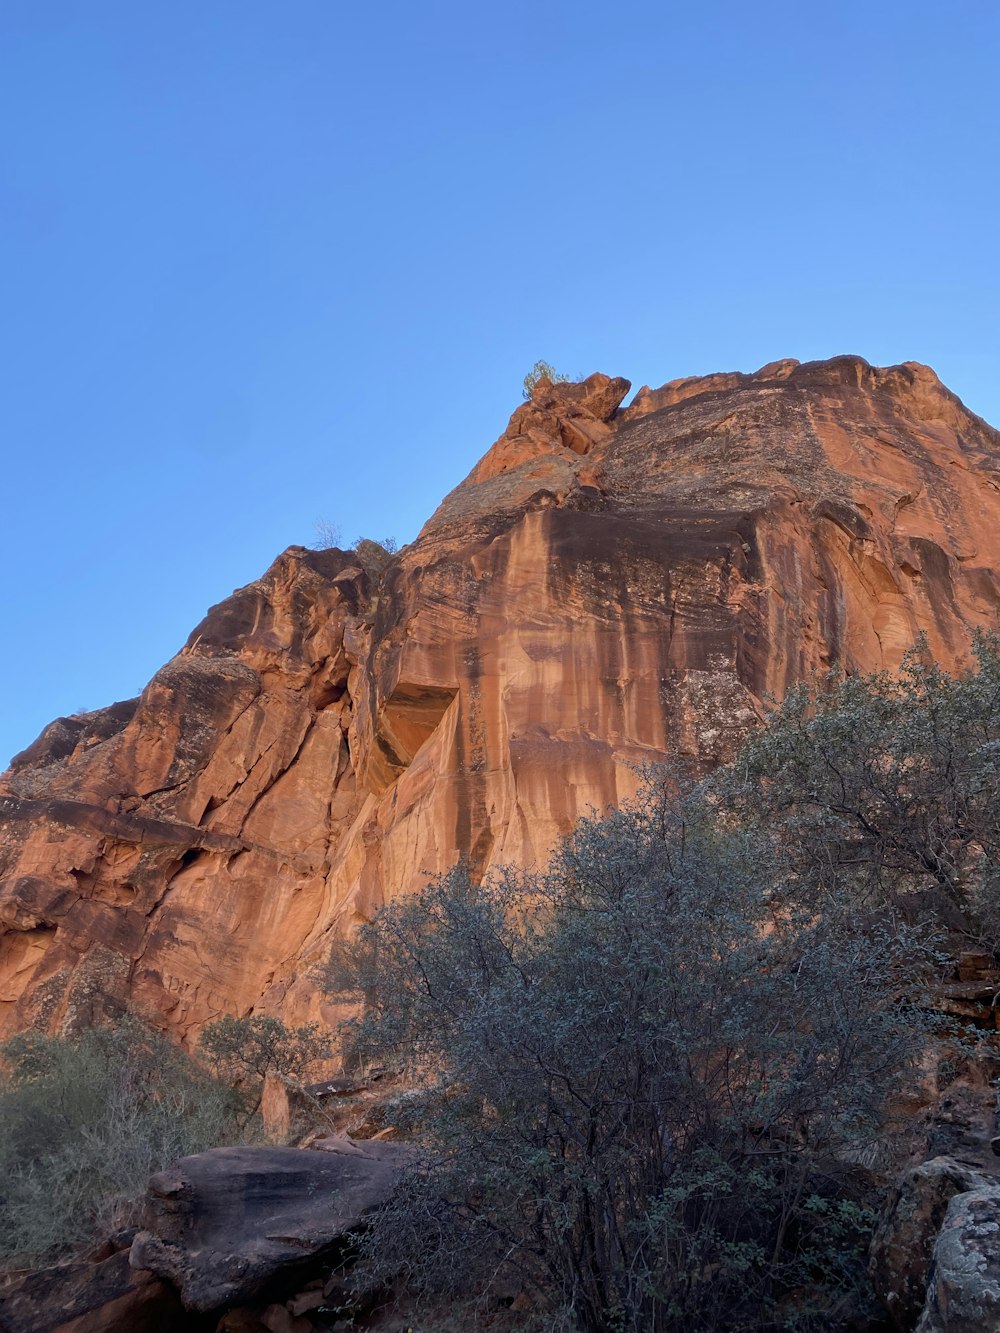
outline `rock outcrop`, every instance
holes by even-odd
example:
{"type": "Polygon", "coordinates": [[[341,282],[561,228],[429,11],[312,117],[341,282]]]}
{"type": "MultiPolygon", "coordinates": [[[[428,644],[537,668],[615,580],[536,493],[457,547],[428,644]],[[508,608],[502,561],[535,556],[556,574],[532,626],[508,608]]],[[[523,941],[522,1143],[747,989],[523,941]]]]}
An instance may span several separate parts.
{"type": "Polygon", "coordinates": [[[176,1290],[147,1271],[133,1269],[129,1263],[129,1248],[127,1244],[111,1253],[90,1260],[81,1259],[6,1278],[0,1290],[0,1333],[176,1333],[181,1328],[187,1333],[214,1333],[215,1319],[203,1323],[184,1310],[176,1290]]]}
{"type": "Polygon", "coordinates": [[[1000,1188],[982,1188],[954,1196],[949,1203],[942,1228],[935,1244],[927,1301],[915,1333],[987,1333],[1000,1327],[1000,1188]]]}
{"type": "Polygon", "coordinates": [[[326,1151],[273,1147],[218,1148],[183,1159],[150,1180],[142,1229],[133,1241],[130,1254],[132,1269],[153,1275],[178,1291],[185,1310],[203,1312],[243,1303],[295,1284],[296,1277],[309,1276],[325,1261],[332,1262],[367,1214],[390,1197],[406,1150],[390,1143],[354,1144],[346,1138],[332,1141],[326,1151]]]}
{"type": "Polygon", "coordinates": [[[874,1290],[890,1316],[894,1328],[906,1333],[914,1329],[924,1309],[933,1255],[951,1199],[978,1190],[991,1189],[996,1183],[974,1167],[951,1157],[939,1156],[909,1169],[899,1180],[891,1193],[873,1238],[871,1249],[871,1274],[874,1290]]]}
{"type": "Polygon", "coordinates": [[[628,382],[595,374],[581,384],[540,385],[467,480],[448,496],[417,539],[380,570],[354,552],[288,549],[261,578],[213,609],[136,701],[53,723],[0,780],[0,1034],[35,1024],[61,1029],[129,1003],[184,1039],[221,1014],[263,1009],[300,1022],[324,1010],[310,971],[335,936],[463,853],[481,870],[501,862],[537,863],[578,816],[631,794],[640,763],[679,753],[706,767],[727,758],[759,714],[762,698],[835,661],[850,669],[893,668],[920,632],[944,664],[963,661],[973,626],[995,626],[1000,605],[1000,437],[918,364],[879,370],[852,356],[818,364],[776,363],[753,375],[716,375],[643,390],[622,410],[628,382]]]}

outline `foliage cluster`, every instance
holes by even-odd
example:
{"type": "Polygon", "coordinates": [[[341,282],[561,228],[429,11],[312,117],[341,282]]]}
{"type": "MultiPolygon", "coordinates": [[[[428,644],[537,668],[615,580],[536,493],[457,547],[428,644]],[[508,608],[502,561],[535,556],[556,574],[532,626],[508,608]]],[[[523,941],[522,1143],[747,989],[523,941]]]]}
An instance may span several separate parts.
{"type": "Polygon", "coordinates": [[[27,1032],[0,1047],[4,1070],[0,1076],[0,1263],[33,1264],[57,1256],[131,1224],[150,1175],[179,1157],[239,1138],[245,1116],[241,1099],[230,1087],[207,1075],[165,1038],[127,1017],[117,1028],[96,1027],[64,1039],[27,1032]]]}
{"type": "Polygon", "coordinates": [[[301,1080],[313,1064],[330,1056],[332,1049],[329,1037],[314,1023],[290,1029],[274,1016],[252,1015],[241,1019],[228,1015],[205,1028],[199,1044],[199,1053],[216,1075],[240,1086],[248,1096],[252,1115],[260,1109],[264,1078],[269,1074],[277,1074],[290,1079],[301,1080]]]}
{"type": "MultiPolygon", "coordinates": [[[[400,549],[395,537],[388,536],[381,539],[359,536],[354,539],[349,548],[358,554],[367,569],[371,563],[377,565],[379,569],[383,568],[400,549]]],[[[325,518],[318,518],[314,524],[315,537],[310,547],[315,550],[326,550],[340,547],[342,540],[342,530],[340,525],[325,518]]]]}
{"type": "Polygon", "coordinates": [[[353,1058],[404,1068],[419,1090],[407,1102],[410,1126],[427,1152],[400,1197],[384,1210],[364,1244],[370,1266],[384,1278],[401,1267],[416,1291],[461,1293],[513,1282],[528,1290],[551,1324],[590,1330],[829,1329],[863,1284],[863,1248],[871,1221],[861,1160],[884,1131],[888,1094],[908,1075],[921,1044],[922,1017],[902,995],[928,960],[914,935],[896,918],[859,919],[854,902],[829,894],[820,914],[802,900],[793,868],[773,834],[722,819],[702,792],[652,781],[632,806],[582,823],[543,875],[504,873],[476,885],[465,867],[388,907],[331,964],[331,986],[367,1003],[348,1033],[353,1058]]]}
{"type": "Polygon", "coordinates": [[[526,401],[530,399],[536,386],[542,379],[546,379],[552,384],[569,382],[571,377],[557,371],[546,360],[537,360],[532,369],[523,379],[523,396],[526,401]]]}
{"type": "Polygon", "coordinates": [[[721,804],[755,827],[780,831],[783,848],[801,885],[808,885],[815,903],[846,885],[859,905],[889,904],[911,913],[931,912],[947,926],[987,936],[995,948],[1000,936],[997,896],[1000,857],[1000,636],[979,634],[974,641],[975,666],[952,677],[931,661],[923,642],[906,656],[899,675],[849,676],[834,672],[821,681],[794,688],[743,750],[738,762],[718,774],[712,785],[721,804]]]}

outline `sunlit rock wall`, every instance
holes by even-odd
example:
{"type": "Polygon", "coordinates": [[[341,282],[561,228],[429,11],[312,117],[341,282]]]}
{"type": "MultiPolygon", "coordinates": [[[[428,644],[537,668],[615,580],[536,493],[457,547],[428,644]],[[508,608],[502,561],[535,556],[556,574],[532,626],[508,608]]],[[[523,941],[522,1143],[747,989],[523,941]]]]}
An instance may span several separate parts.
{"type": "Polygon", "coordinates": [[[136,701],[52,724],[0,781],[0,1033],[35,1024],[57,1029],[132,1005],[184,1039],[221,1014],[263,1009],[297,1020],[324,1012],[312,972],[334,936],[464,854],[481,870],[500,863],[538,864],[578,816],[631,794],[642,762],[680,753],[707,767],[729,757],[770,696],[835,661],[852,671],[895,666],[920,632],[946,665],[965,661],[973,626],[995,627],[1000,599],[1000,438],[919,365],[878,369],[850,357],[810,365],[781,361],[753,375],[719,375],[643,390],[622,410],[628,382],[595,375],[580,385],[540,385],[467,480],[448,496],[421,534],[380,573],[362,568],[355,552],[288,550],[265,575],[213,609],[136,701]]]}

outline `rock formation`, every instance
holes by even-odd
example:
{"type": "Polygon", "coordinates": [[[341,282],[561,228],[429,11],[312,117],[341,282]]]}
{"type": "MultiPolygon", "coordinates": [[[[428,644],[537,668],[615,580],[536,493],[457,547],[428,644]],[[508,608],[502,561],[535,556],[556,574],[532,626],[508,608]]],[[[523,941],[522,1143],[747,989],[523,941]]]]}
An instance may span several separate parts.
{"type": "Polygon", "coordinates": [[[935,1248],[951,1200],[969,1193],[994,1188],[996,1182],[974,1166],[948,1156],[938,1156],[912,1167],[901,1176],[890,1194],[871,1245],[871,1275],[874,1289],[889,1315],[893,1328],[910,1333],[919,1321],[927,1298],[928,1280],[935,1248]]]}
{"type": "Polygon", "coordinates": [[[232,1147],[215,1149],[182,1159],[151,1178],[144,1202],[143,1229],[119,1232],[88,1255],[33,1272],[7,1273],[0,1285],[0,1333],[213,1333],[218,1329],[308,1331],[317,1326],[310,1320],[295,1322],[294,1314],[324,1305],[326,1292],[344,1295],[343,1270],[352,1250],[348,1238],[391,1193],[407,1156],[407,1149],[383,1142],[355,1143],[343,1134],[320,1139],[314,1151],[283,1147],[232,1147]]]}
{"type": "Polygon", "coordinates": [[[208,1311],[249,1301],[285,1282],[293,1285],[295,1274],[312,1275],[324,1259],[331,1260],[349,1247],[349,1237],[368,1214],[388,1199],[398,1177],[406,1150],[389,1143],[353,1144],[346,1137],[322,1151],[275,1147],[220,1148],[182,1159],[150,1179],[142,1230],[135,1236],[129,1256],[133,1270],[151,1273],[177,1289],[186,1310],[208,1311]]]}
{"type": "Polygon", "coordinates": [[[464,853],[481,869],[503,862],[537,863],[578,816],[632,793],[639,763],[678,753],[706,766],[728,758],[770,694],[835,661],[849,669],[894,668],[920,632],[944,664],[963,661],[973,626],[995,626],[1000,599],[1000,438],[920,365],[875,369],[857,357],[818,363],[777,362],[752,375],[716,375],[643,390],[622,410],[628,382],[595,374],[581,384],[539,384],[498,441],[410,544],[381,570],[363,553],[290,547],[262,577],[213,609],[137,700],[51,724],[0,781],[0,1034],[38,1023],[58,1030],[128,1003],[184,1039],[221,1014],[263,1009],[300,1022],[324,1010],[311,974],[334,936],[464,853]]]}
{"type": "Polygon", "coordinates": [[[949,1203],[943,1224],[935,1244],[926,1303],[915,1333],[984,1333],[1000,1327],[1000,1247],[996,1244],[1000,1230],[1000,1188],[989,1186],[954,1196],[949,1203]]]}
{"type": "Polygon", "coordinates": [[[202,1322],[183,1309],[177,1290],[148,1272],[134,1270],[129,1263],[130,1238],[119,1236],[104,1247],[108,1252],[25,1273],[5,1276],[0,1292],[0,1333],[178,1333],[214,1333],[215,1320],[202,1322]]]}

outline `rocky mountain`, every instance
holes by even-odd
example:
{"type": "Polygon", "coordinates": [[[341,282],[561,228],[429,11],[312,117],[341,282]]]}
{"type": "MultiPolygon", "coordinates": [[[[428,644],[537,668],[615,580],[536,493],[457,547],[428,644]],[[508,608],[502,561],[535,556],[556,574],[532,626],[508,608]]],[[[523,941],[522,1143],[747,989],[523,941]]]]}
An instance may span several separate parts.
{"type": "Polygon", "coordinates": [[[770,694],[833,662],[852,670],[894,667],[921,631],[937,659],[951,665],[965,659],[973,626],[996,626],[1000,597],[1000,437],[919,364],[878,369],[853,356],[817,363],[777,362],[752,375],[722,374],[643,389],[622,409],[629,382],[597,374],[578,384],[541,383],[468,478],[447,497],[413,544],[388,560],[382,552],[288,549],[262,577],[214,608],[138,699],[51,724],[0,780],[0,1034],[35,1023],[57,1028],[130,1004],[183,1038],[225,1012],[276,1011],[296,1022],[324,1011],[311,974],[334,936],[463,853],[482,869],[504,862],[536,863],[579,815],[632,793],[639,764],[678,752],[707,767],[729,757],[770,694]]]}

